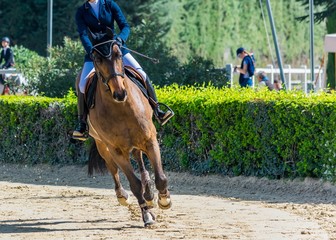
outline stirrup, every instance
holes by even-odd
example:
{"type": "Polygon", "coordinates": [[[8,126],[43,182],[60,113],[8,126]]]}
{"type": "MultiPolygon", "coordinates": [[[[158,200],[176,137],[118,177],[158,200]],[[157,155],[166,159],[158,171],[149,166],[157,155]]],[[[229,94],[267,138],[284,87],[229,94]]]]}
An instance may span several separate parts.
{"type": "Polygon", "coordinates": [[[175,115],[172,109],[165,104],[161,103],[159,103],[159,106],[164,106],[168,109],[165,113],[165,115],[161,118],[158,117],[156,113],[155,115],[154,113],[155,117],[161,126],[163,126],[165,124],[175,115]]]}
{"type": "Polygon", "coordinates": [[[86,130],[87,126],[85,121],[81,120],[80,120],[77,125],[76,129],[74,130],[72,134],[72,138],[76,140],[85,141],[88,137],[87,131],[86,130]]]}
{"type": "Polygon", "coordinates": [[[88,139],[88,136],[86,132],[82,133],[78,131],[74,130],[72,134],[72,139],[77,140],[84,141],[88,139]]]}

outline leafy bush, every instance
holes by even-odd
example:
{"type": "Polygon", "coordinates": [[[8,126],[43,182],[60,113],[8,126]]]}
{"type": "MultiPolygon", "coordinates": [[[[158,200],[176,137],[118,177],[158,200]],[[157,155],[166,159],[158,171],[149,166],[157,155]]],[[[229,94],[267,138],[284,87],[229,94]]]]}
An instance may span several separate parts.
{"type": "Polygon", "coordinates": [[[62,97],[66,95],[70,88],[75,89],[75,80],[83,64],[84,54],[84,50],[79,41],[73,41],[68,38],[64,38],[64,47],[57,46],[50,49],[50,58],[41,57],[36,53],[24,48],[20,46],[14,48],[16,62],[16,66],[28,80],[28,86],[27,86],[29,93],[36,95],[41,95],[49,97],[62,97]]]}
{"type": "MultiPolygon", "coordinates": [[[[158,128],[159,139],[161,146],[163,163],[166,169],[181,170],[189,170],[195,173],[221,173],[229,175],[266,176],[271,178],[294,177],[311,177],[324,178],[336,182],[336,138],[334,129],[336,128],[336,95],[323,93],[306,95],[300,92],[271,92],[266,89],[258,92],[248,89],[217,88],[212,86],[202,87],[193,87],[179,86],[175,84],[169,87],[161,88],[157,91],[160,99],[175,111],[175,117],[163,127],[158,128]]],[[[57,163],[84,163],[87,159],[86,144],[70,144],[67,137],[67,131],[74,126],[76,119],[76,99],[73,92],[69,92],[66,98],[62,99],[39,97],[26,97],[4,96],[0,97],[0,131],[7,137],[0,138],[0,161],[34,163],[42,162],[57,163]]]]}
{"type": "Polygon", "coordinates": [[[306,95],[300,92],[271,92],[266,89],[258,92],[251,89],[220,89],[213,87],[175,87],[160,88],[158,92],[160,98],[173,108],[176,115],[160,132],[162,138],[163,152],[168,155],[169,162],[178,161],[182,169],[189,169],[199,173],[215,172],[231,175],[243,175],[266,176],[274,178],[285,177],[323,177],[335,180],[336,166],[336,140],[335,136],[336,118],[335,95],[322,93],[306,95]]]}
{"type": "MultiPolygon", "coordinates": [[[[190,57],[186,63],[182,64],[179,62],[178,57],[172,55],[174,49],[167,47],[167,45],[160,40],[165,32],[165,27],[160,25],[153,16],[149,16],[147,20],[143,22],[133,29],[131,36],[128,42],[128,46],[143,54],[159,60],[159,63],[155,64],[151,61],[145,58],[139,56],[135,53],[131,53],[139,62],[140,64],[150,77],[154,84],[161,86],[169,85],[175,83],[182,85],[207,84],[211,82],[214,86],[224,86],[227,84],[228,78],[227,74],[224,69],[216,69],[212,61],[208,59],[205,59],[196,55],[190,57]]],[[[185,54],[182,51],[181,54],[185,54]]]]}
{"type": "Polygon", "coordinates": [[[65,96],[70,88],[75,89],[75,82],[76,78],[80,71],[83,65],[84,57],[85,53],[83,48],[79,41],[73,41],[68,38],[64,38],[64,47],[57,46],[50,49],[50,53],[51,57],[46,59],[46,60],[42,66],[43,70],[39,75],[40,81],[35,84],[34,88],[36,88],[38,93],[42,94],[49,97],[61,97],[65,96]]]}
{"type": "Polygon", "coordinates": [[[39,80],[39,77],[43,70],[42,66],[44,65],[45,59],[45,58],[40,56],[35,52],[25,48],[21,46],[17,46],[12,48],[15,56],[15,67],[23,74],[26,79],[29,79],[28,84],[28,85],[24,87],[31,93],[37,91],[34,87],[39,80]]]}
{"type": "Polygon", "coordinates": [[[1,96],[0,99],[0,130],[3,136],[0,141],[0,161],[26,163],[30,164],[39,163],[61,164],[72,163],[81,163],[87,160],[86,150],[83,144],[70,144],[67,135],[67,131],[73,127],[75,123],[75,119],[76,107],[74,94],[70,93],[65,99],[56,99],[41,97],[35,97],[1,96]]]}

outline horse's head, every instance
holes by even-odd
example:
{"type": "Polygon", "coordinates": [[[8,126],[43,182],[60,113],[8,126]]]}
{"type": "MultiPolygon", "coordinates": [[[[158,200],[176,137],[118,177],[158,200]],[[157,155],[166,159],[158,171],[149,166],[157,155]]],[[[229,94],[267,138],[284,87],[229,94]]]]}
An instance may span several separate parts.
{"type": "Polygon", "coordinates": [[[93,44],[94,44],[91,57],[92,57],[94,63],[95,69],[99,77],[108,88],[111,91],[113,99],[118,102],[122,102],[126,101],[127,97],[127,93],[125,88],[124,79],[125,75],[124,72],[124,68],[122,58],[122,53],[118,45],[114,39],[113,41],[113,35],[111,31],[108,31],[108,33],[100,35],[93,35],[93,44]]]}

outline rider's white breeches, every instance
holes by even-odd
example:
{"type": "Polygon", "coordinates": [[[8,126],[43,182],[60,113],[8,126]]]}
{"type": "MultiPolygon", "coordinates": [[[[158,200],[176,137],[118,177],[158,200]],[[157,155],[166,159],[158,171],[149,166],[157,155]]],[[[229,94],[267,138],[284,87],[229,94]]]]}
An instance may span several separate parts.
{"type": "MultiPolygon", "coordinates": [[[[91,73],[95,71],[94,67],[93,62],[85,62],[83,67],[80,79],[79,85],[79,89],[81,93],[84,93],[85,91],[86,86],[88,78],[91,73]]],[[[147,76],[140,65],[129,52],[127,54],[123,56],[123,62],[125,66],[130,66],[137,70],[142,75],[145,80],[147,76]]]]}

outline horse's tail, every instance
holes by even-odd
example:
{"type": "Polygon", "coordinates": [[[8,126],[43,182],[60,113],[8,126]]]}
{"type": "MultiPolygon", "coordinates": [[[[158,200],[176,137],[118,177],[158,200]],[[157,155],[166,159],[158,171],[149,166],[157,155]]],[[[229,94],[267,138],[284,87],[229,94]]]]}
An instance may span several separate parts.
{"type": "Polygon", "coordinates": [[[92,142],[89,154],[88,169],[88,175],[91,176],[93,175],[93,171],[95,171],[97,173],[103,174],[107,173],[107,170],[104,159],[101,156],[98,151],[95,140],[94,142],[93,140],[92,142]]]}

